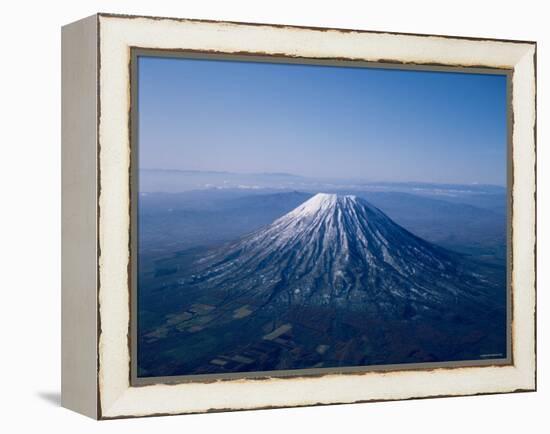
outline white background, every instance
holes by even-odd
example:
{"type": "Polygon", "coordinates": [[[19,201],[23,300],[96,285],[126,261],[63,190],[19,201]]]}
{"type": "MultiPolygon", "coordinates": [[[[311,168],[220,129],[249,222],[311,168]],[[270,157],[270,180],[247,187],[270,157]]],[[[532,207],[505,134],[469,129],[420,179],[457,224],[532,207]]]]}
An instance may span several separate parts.
{"type": "Polygon", "coordinates": [[[2,404],[0,430],[5,433],[50,431],[54,432],[91,433],[214,432],[218,431],[246,433],[339,432],[475,433],[492,432],[505,433],[550,432],[550,382],[546,367],[550,366],[549,345],[548,282],[549,235],[545,222],[550,219],[548,183],[550,172],[544,171],[549,152],[545,145],[548,138],[548,88],[550,44],[548,14],[543,1],[414,1],[291,1],[166,1],[160,0],[47,2],[49,1],[19,1],[3,2],[0,27],[2,52],[0,71],[0,183],[2,195],[0,218],[1,291],[0,318],[0,400],[2,404]],[[60,373],[60,26],[99,11],[135,14],[377,30],[531,40],[538,42],[538,334],[539,391],[535,393],[303,408],[96,422],[59,407],[60,373]]]}

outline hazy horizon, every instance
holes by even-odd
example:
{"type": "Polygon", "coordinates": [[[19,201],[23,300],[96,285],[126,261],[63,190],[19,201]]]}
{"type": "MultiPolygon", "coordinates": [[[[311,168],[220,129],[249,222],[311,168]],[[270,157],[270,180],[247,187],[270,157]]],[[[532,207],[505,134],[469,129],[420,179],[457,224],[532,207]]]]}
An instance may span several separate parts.
{"type": "Polygon", "coordinates": [[[181,168],[168,168],[166,169],[154,167],[141,167],[139,171],[157,171],[190,173],[219,174],[254,176],[260,176],[264,175],[271,176],[277,175],[301,178],[313,180],[354,181],[363,182],[371,184],[422,184],[445,185],[484,186],[506,188],[506,184],[472,182],[468,183],[464,182],[432,182],[413,179],[400,181],[391,181],[354,177],[315,177],[303,175],[295,173],[285,172],[275,172],[235,171],[206,169],[202,170],[181,168]]]}
{"type": "Polygon", "coordinates": [[[481,184],[506,186],[507,140],[506,99],[506,75],[477,74],[242,62],[230,61],[139,57],[139,166],[151,170],[171,170],[252,174],[288,174],[310,178],[335,179],[359,179],[368,182],[410,182],[441,184],[481,184]]]}

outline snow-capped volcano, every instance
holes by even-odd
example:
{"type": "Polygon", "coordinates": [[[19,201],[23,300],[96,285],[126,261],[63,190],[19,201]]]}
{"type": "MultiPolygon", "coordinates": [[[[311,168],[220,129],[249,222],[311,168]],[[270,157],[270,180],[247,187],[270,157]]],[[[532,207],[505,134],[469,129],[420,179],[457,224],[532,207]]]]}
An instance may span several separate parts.
{"type": "Polygon", "coordinates": [[[148,307],[142,324],[149,324],[140,335],[140,367],[148,375],[176,375],[237,372],[251,372],[318,367],[355,366],[466,360],[479,360],[485,354],[506,356],[506,270],[493,264],[477,262],[428,242],[407,231],[370,203],[354,196],[320,193],[268,225],[225,245],[181,252],[172,261],[177,264],[178,281],[171,285],[159,275],[159,288],[148,295],[148,307]]]}
{"type": "Polygon", "coordinates": [[[381,211],[364,200],[354,196],[319,193],[271,224],[249,235],[210,252],[198,262],[200,272],[194,276],[192,284],[205,289],[211,288],[226,290],[229,295],[252,297],[277,305],[328,305],[353,309],[370,309],[380,313],[414,316],[418,312],[452,303],[483,305],[487,298],[487,284],[463,257],[421,239],[395,223],[381,211]]]}

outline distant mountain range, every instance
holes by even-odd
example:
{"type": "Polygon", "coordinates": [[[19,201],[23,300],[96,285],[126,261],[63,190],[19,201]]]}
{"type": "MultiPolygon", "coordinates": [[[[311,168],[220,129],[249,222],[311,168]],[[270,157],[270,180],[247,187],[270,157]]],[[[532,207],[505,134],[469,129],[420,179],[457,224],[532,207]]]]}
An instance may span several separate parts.
{"type": "Polygon", "coordinates": [[[284,172],[250,173],[236,173],[224,171],[176,170],[151,169],[140,169],[139,174],[140,193],[178,193],[194,190],[210,190],[214,189],[231,190],[297,190],[317,192],[321,190],[329,192],[346,189],[351,190],[392,191],[429,195],[449,196],[483,194],[501,194],[505,192],[505,188],[501,186],[478,184],[463,184],[412,182],[380,182],[372,180],[355,178],[345,178],[339,179],[319,177],[309,177],[284,172]]]}

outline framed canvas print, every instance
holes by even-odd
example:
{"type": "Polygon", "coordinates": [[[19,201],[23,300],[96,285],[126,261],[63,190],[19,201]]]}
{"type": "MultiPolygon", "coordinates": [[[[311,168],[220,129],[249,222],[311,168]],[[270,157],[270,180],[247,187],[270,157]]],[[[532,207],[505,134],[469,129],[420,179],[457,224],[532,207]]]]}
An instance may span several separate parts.
{"type": "Polygon", "coordinates": [[[536,44],[529,42],[98,14],[63,27],[63,177],[62,404],[97,419],[528,391],[536,390],[535,283],[536,44]]]}

